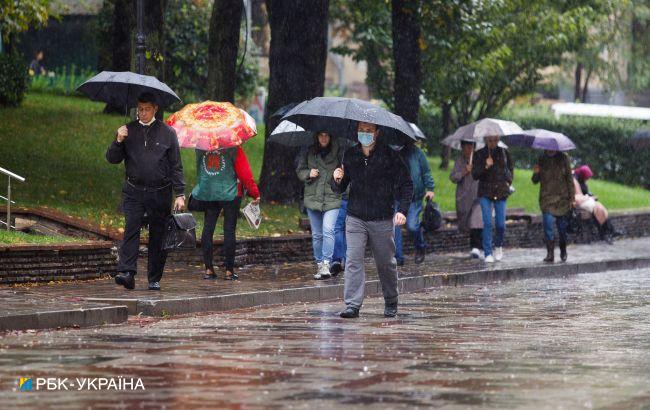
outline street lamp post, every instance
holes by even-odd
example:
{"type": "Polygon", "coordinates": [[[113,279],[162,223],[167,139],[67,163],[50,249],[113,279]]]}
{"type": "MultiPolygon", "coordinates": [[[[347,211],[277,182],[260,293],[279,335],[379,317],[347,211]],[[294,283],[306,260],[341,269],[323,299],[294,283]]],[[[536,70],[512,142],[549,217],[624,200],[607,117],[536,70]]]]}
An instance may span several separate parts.
{"type": "Polygon", "coordinates": [[[145,39],[146,41],[144,30],[144,0],[137,0],[136,5],[136,9],[137,31],[135,41],[136,70],[138,74],[144,74],[145,68],[145,39]]]}

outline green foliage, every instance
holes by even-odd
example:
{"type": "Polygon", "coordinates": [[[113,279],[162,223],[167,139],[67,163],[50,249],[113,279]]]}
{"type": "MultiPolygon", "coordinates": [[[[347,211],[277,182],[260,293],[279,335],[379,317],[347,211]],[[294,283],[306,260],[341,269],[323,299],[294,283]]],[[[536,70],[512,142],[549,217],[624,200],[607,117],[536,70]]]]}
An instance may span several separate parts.
{"type": "Polygon", "coordinates": [[[76,88],[95,74],[94,70],[84,69],[78,69],[73,65],[68,68],[64,67],[62,69],[56,70],[50,75],[32,75],[30,80],[29,89],[32,92],[42,92],[60,95],[69,95],[76,94],[76,88]]]}
{"type": "Polygon", "coordinates": [[[59,235],[49,236],[51,235],[30,234],[22,232],[10,231],[6,231],[4,228],[0,230],[0,244],[44,244],[68,242],[82,242],[84,241],[75,238],[59,235]]]}
{"type": "MultiPolygon", "coordinates": [[[[175,90],[185,103],[207,99],[205,94],[207,79],[207,70],[209,30],[212,2],[204,0],[192,1],[170,0],[165,11],[166,82],[175,90]]],[[[238,65],[236,93],[236,101],[242,101],[253,97],[260,82],[258,69],[257,65],[251,57],[249,50],[243,64],[238,65]]],[[[242,29],[238,61],[241,61],[246,33],[242,29]]]]}
{"type": "Polygon", "coordinates": [[[21,56],[16,53],[4,53],[0,55],[0,107],[7,106],[17,106],[22,101],[27,88],[27,69],[21,56]]]}
{"type": "Polygon", "coordinates": [[[650,38],[650,3],[646,0],[631,0],[627,15],[629,16],[632,34],[630,57],[628,67],[628,87],[633,91],[639,91],[650,88],[650,41],[647,40],[650,38]]]}
{"type": "Polygon", "coordinates": [[[49,17],[49,10],[50,0],[0,0],[0,32],[3,37],[26,31],[31,28],[38,28],[46,25],[49,17]]]}

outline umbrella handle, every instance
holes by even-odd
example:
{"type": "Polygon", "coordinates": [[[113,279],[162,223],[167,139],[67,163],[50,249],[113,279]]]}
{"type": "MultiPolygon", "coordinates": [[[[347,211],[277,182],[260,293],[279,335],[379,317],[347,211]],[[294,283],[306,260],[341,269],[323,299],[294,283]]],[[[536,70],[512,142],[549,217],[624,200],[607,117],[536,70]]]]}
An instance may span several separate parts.
{"type": "Polygon", "coordinates": [[[472,152],[470,154],[469,164],[472,165],[473,159],[473,154],[474,150],[472,150],[472,152]]]}

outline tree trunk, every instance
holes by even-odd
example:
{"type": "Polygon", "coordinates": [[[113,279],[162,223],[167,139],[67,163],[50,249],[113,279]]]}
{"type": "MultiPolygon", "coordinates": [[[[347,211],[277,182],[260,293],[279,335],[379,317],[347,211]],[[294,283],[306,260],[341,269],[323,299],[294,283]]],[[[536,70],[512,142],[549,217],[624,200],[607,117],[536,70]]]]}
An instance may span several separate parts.
{"type": "Polygon", "coordinates": [[[240,33],[240,24],[243,7],[242,0],[215,0],[213,5],[210,23],[208,53],[208,64],[207,95],[211,100],[235,102],[236,74],[237,57],[240,33]]]}
{"type": "MultiPolygon", "coordinates": [[[[327,49],[328,7],[329,0],[266,0],[271,31],[271,41],[269,55],[269,93],[265,114],[266,138],[279,122],[280,118],[270,118],[271,114],[283,106],[293,102],[297,102],[323,95],[327,49]]],[[[266,143],[264,153],[264,159],[260,181],[261,194],[265,200],[287,203],[298,199],[302,185],[295,175],[295,160],[298,150],[266,143]]]]}
{"type": "MultiPolygon", "coordinates": [[[[440,140],[444,139],[450,133],[451,127],[451,108],[450,104],[444,103],[441,108],[442,110],[442,135],[440,136],[440,140]]],[[[441,155],[441,160],[440,169],[444,170],[448,170],[450,160],[451,152],[451,148],[444,144],[441,155]]]]}
{"type": "Polygon", "coordinates": [[[418,123],[419,101],[421,90],[421,65],[419,41],[420,37],[419,8],[419,0],[392,0],[392,21],[393,51],[395,72],[394,91],[394,111],[409,122],[418,123]]]}
{"type": "MultiPolygon", "coordinates": [[[[134,9],[133,0],[113,0],[113,10],[110,45],[111,47],[111,57],[110,70],[115,71],[131,71],[132,57],[131,38],[135,21],[134,22],[135,15],[130,11],[134,9]]],[[[104,113],[114,113],[125,114],[125,107],[107,104],[104,109],[104,113]]]]}
{"type": "Polygon", "coordinates": [[[581,63],[577,63],[575,71],[574,88],[574,102],[580,100],[581,90],[581,83],[582,83],[581,79],[583,68],[583,64],[581,63]]]}
{"type": "Polygon", "coordinates": [[[586,74],[584,82],[582,89],[581,98],[581,102],[586,103],[587,101],[588,89],[591,73],[592,75],[592,71],[593,70],[589,69],[586,74]]]}

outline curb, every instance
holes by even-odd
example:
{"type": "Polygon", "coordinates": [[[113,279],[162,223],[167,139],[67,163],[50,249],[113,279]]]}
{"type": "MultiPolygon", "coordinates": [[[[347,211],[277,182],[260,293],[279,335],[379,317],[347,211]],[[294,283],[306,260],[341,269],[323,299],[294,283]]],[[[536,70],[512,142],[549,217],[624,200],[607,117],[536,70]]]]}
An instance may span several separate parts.
{"type": "MultiPolygon", "coordinates": [[[[86,298],[87,302],[98,302],[119,305],[128,305],[130,315],[158,316],[179,315],[203,312],[216,312],[255,307],[283,304],[328,301],[341,299],[343,294],[343,284],[314,286],[213,296],[180,298],[160,300],[138,300],[128,299],[86,298]]],[[[578,274],[650,267],[650,258],[633,258],[571,264],[560,263],[539,266],[470,271],[461,273],[428,275],[400,278],[398,284],[400,293],[416,292],[435,287],[487,283],[539,277],[560,277],[578,274]]],[[[381,286],[379,280],[366,281],[366,296],[381,296],[381,286]]]]}
{"type": "Polygon", "coordinates": [[[0,316],[0,331],[39,329],[50,329],[62,327],[86,327],[107,324],[116,324],[125,322],[128,317],[128,310],[126,306],[104,306],[106,307],[85,308],[69,310],[46,311],[23,314],[4,316],[0,316]]]}

